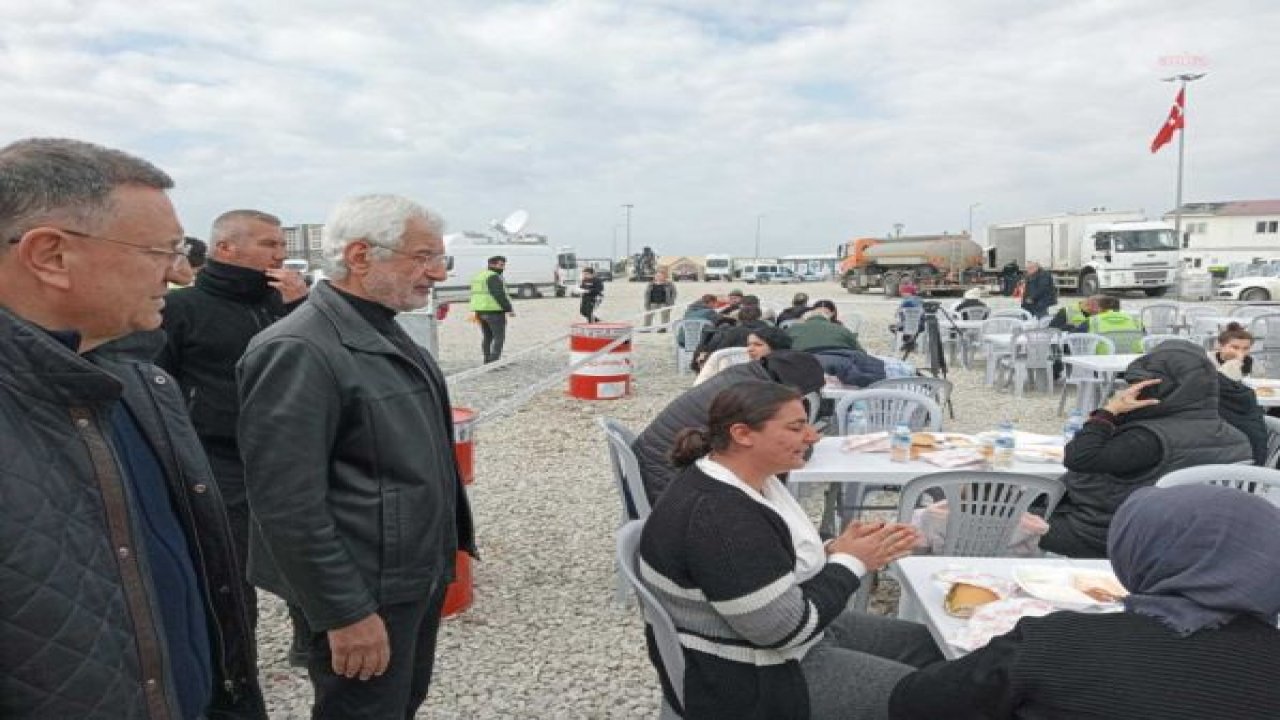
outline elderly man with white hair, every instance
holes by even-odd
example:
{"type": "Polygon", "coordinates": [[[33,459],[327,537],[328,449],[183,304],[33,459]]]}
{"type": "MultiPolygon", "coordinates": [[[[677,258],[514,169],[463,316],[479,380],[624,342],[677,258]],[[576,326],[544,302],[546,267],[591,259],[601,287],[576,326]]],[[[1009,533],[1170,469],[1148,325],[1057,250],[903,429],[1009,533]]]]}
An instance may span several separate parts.
{"type": "Polygon", "coordinates": [[[441,219],[412,201],[392,195],[366,195],[341,201],[327,222],[324,244],[329,278],[312,288],[309,301],[253,339],[238,367],[241,408],[239,431],[251,517],[249,579],[257,586],[282,596],[311,633],[308,670],[314,689],[314,718],[411,718],[427,696],[444,593],[453,576],[456,550],[475,552],[469,506],[453,453],[451,408],[444,377],[428,352],[414,343],[395,321],[395,314],[425,306],[433,284],[447,277],[441,219]]]}

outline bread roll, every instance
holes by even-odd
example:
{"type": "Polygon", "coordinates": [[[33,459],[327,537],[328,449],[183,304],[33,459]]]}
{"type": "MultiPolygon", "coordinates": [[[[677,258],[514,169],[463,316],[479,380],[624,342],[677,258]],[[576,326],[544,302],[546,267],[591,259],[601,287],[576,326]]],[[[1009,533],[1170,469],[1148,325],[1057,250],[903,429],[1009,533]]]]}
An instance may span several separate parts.
{"type": "Polygon", "coordinates": [[[1084,593],[1096,601],[1102,603],[1111,603],[1118,602],[1129,594],[1115,578],[1105,576],[1073,575],[1072,584],[1074,588],[1084,593]]]}
{"type": "Polygon", "coordinates": [[[966,583],[959,582],[952,585],[944,600],[944,609],[950,615],[961,618],[969,618],[978,607],[999,600],[999,596],[993,591],[987,588],[966,583]]]}

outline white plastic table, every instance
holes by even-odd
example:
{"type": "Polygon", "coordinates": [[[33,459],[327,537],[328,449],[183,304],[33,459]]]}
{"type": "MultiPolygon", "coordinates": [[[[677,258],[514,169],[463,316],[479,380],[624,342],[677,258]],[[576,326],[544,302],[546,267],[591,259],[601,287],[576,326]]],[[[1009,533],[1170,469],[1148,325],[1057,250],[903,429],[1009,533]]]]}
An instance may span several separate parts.
{"type": "Polygon", "coordinates": [[[1255,390],[1265,387],[1270,389],[1277,394],[1269,396],[1257,395],[1257,402],[1260,407],[1280,407],[1280,380],[1245,378],[1244,383],[1255,390]]]}
{"type": "MultiPolygon", "coordinates": [[[[1078,371],[1090,371],[1098,375],[1097,380],[1080,384],[1077,398],[1077,407],[1086,414],[1101,404],[1103,397],[1093,397],[1102,394],[1113,382],[1114,376],[1124,371],[1141,354],[1113,354],[1111,355],[1065,355],[1061,358],[1064,363],[1071,365],[1078,371]]],[[[1084,376],[1072,372],[1073,379],[1078,379],[1084,376]]]]}
{"type": "Polygon", "coordinates": [[[1025,565],[1066,567],[1112,571],[1109,560],[1091,560],[1060,558],[994,558],[927,556],[912,556],[895,562],[890,566],[901,587],[898,615],[900,619],[918,622],[926,625],[943,655],[949,660],[964,656],[966,652],[949,644],[947,639],[964,626],[967,620],[954,617],[946,613],[943,606],[945,596],[942,585],[933,579],[937,572],[949,569],[963,569],[1012,579],[1014,567],[1025,565]]]}

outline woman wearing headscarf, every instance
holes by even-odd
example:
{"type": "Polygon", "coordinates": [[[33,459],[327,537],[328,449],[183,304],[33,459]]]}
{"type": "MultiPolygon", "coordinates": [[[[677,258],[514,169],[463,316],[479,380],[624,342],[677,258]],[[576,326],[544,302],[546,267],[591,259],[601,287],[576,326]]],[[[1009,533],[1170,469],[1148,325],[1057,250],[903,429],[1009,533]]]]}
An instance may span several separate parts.
{"type": "Polygon", "coordinates": [[[1203,484],[1168,488],[1144,488],[1133,493],[1116,514],[1109,540],[1109,554],[1117,577],[1129,592],[1121,613],[1058,612],[1041,618],[1025,618],[1009,633],[961,659],[928,667],[903,679],[893,691],[889,710],[892,720],[985,720],[1061,718],[1192,720],[1273,720],[1280,716],[1280,631],[1276,626],[1280,600],[1280,508],[1259,497],[1231,488],[1203,484]]]}
{"type": "Polygon", "coordinates": [[[1163,343],[1130,364],[1123,375],[1130,387],[1115,394],[1089,417],[1080,433],[1065,447],[1064,464],[1068,471],[1061,478],[1066,487],[1065,496],[1049,518],[1050,530],[1041,539],[1040,548],[1069,557],[1106,558],[1107,533],[1114,513],[1134,489],[1155,484],[1163,475],[1182,468],[1210,464],[1228,464],[1252,459],[1252,449],[1246,437],[1219,416],[1219,375],[1201,347],[1188,341],[1176,340],[1163,343]]]}

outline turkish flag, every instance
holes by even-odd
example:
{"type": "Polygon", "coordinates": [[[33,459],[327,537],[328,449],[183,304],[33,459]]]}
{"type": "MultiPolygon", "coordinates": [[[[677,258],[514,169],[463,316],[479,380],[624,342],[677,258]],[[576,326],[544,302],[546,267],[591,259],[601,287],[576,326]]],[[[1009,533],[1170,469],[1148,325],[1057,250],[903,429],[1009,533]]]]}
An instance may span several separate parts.
{"type": "Polygon", "coordinates": [[[1154,153],[1172,140],[1174,133],[1184,127],[1184,103],[1185,87],[1178,92],[1168,118],[1159,130],[1151,144],[1151,152],[1154,153]]]}

